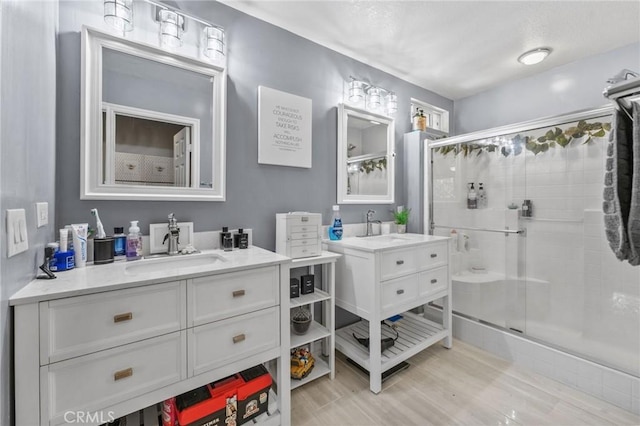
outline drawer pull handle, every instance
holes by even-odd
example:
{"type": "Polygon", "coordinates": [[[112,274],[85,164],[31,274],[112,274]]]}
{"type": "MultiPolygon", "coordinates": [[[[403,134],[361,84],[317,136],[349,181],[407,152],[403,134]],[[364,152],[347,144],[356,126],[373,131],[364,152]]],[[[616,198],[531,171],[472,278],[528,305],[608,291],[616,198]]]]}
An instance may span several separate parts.
{"type": "Polygon", "coordinates": [[[133,317],[132,312],[128,312],[128,313],[119,314],[114,316],[114,323],[117,323],[132,320],[133,317]]]}
{"type": "Polygon", "coordinates": [[[437,279],[431,279],[431,284],[433,284],[437,283],[437,279]]]}
{"type": "Polygon", "coordinates": [[[245,340],[245,334],[241,334],[233,337],[233,342],[234,344],[239,343],[245,340]]]}
{"type": "Polygon", "coordinates": [[[437,254],[433,253],[429,256],[432,258],[436,258],[437,256],[437,254]]]}
{"type": "Polygon", "coordinates": [[[397,265],[401,265],[404,264],[404,260],[397,260],[396,263],[397,265]]]}
{"type": "Polygon", "coordinates": [[[404,290],[403,289],[399,289],[398,291],[397,289],[397,294],[399,295],[404,294],[404,290]]]}
{"type": "Polygon", "coordinates": [[[235,292],[234,290],[232,294],[234,298],[244,296],[245,294],[245,290],[236,290],[235,292]]]}
{"type": "Polygon", "coordinates": [[[126,368],[128,369],[121,370],[114,373],[114,381],[117,381],[125,378],[130,377],[133,375],[133,369],[131,368],[126,368]]]}

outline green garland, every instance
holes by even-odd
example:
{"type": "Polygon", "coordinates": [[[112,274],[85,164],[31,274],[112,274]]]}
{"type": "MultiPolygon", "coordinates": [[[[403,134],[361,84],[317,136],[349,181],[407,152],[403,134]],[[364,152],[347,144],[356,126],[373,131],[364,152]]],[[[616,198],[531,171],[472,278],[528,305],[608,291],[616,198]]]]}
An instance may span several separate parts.
{"type": "Polygon", "coordinates": [[[548,130],[545,134],[537,137],[533,136],[523,136],[519,134],[513,137],[510,145],[501,145],[493,142],[485,143],[468,143],[438,147],[433,150],[445,156],[451,151],[456,155],[463,153],[465,158],[475,152],[478,155],[484,152],[495,152],[498,150],[505,157],[512,155],[516,156],[522,154],[523,148],[537,155],[557,146],[564,148],[568,146],[573,142],[588,136],[582,144],[588,144],[595,138],[604,137],[611,129],[611,123],[607,122],[603,123],[599,122],[588,123],[582,119],[576,126],[570,127],[563,131],[560,127],[556,127],[552,130],[548,130]]]}
{"type": "Polygon", "coordinates": [[[359,171],[361,172],[365,172],[368,174],[376,170],[381,170],[386,169],[387,165],[387,158],[383,158],[379,160],[367,160],[362,162],[359,171]]]}

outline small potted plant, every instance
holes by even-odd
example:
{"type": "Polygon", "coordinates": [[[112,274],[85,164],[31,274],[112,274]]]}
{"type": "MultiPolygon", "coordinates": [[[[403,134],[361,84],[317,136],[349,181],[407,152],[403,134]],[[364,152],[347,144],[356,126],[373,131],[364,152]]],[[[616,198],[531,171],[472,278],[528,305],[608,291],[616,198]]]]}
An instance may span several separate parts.
{"type": "Polygon", "coordinates": [[[397,226],[397,233],[401,234],[406,232],[406,228],[410,211],[410,209],[404,209],[397,211],[392,211],[395,223],[397,226]]]}

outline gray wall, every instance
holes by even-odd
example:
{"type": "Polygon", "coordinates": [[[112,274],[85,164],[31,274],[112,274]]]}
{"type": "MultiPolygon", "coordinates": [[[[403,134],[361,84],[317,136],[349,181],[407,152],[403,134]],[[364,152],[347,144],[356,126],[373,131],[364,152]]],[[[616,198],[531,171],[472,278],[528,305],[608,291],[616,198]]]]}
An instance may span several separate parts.
{"type": "Polygon", "coordinates": [[[13,397],[10,386],[12,378],[11,312],[8,307],[8,298],[34,278],[37,265],[42,262],[43,246],[52,239],[55,219],[54,212],[55,149],[56,35],[58,6],[56,2],[44,1],[3,0],[0,27],[0,74],[2,78],[0,85],[0,202],[3,223],[6,217],[5,209],[25,208],[29,240],[29,250],[10,258],[6,258],[6,235],[3,224],[0,241],[0,425],[11,425],[11,412],[13,397]],[[35,202],[49,202],[49,225],[36,229],[35,202]]]}
{"type": "Polygon", "coordinates": [[[462,134],[494,127],[601,106],[607,102],[602,95],[606,80],[625,68],[640,72],[640,44],[633,44],[628,46],[573,62],[530,77],[507,83],[482,93],[455,101],[454,111],[455,133],[462,134]]]}
{"type": "MultiPolygon", "coordinates": [[[[275,248],[275,213],[302,210],[322,213],[324,223],[328,223],[336,195],[337,104],[342,100],[343,81],[352,75],[370,80],[397,93],[399,101],[396,129],[397,164],[402,165],[402,135],[410,130],[409,115],[410,98],[415,97],[448,110],[452,110],[452,101],[411,84],[216,2],[189,1],[180,3],[190,12],[225,27],[228,37],[227,158],[227,201],[222,203],[190,202],[79,201],[80,99],[80,28],[73,15],[79,3],[63,1],[60,6],[58,97],[57,198],[57,225],[81,221],[92,223],[89,210],[97,206],[105,227],[124,226],[131,220],[140,220],[142,232],[146,234],[150,223],[164,222],[168,213],[174,212],[180,221],[194,221],[196,231],[219,229],[223,226],[254,228],[254,244],[269,249],[275,248]],[[306,169],[257,164],[257,92],[259,84],[312,99],[313,105],[313,168],[306,169]]],[[[389,205],[367,206],[341,206],[344,222],[362,222],[368,208],[376,209],[378,219],[391,220],[389,205]]],[[[399,169],[396,178],[396,191],[402,204],[403,179],[399,169]]]]}

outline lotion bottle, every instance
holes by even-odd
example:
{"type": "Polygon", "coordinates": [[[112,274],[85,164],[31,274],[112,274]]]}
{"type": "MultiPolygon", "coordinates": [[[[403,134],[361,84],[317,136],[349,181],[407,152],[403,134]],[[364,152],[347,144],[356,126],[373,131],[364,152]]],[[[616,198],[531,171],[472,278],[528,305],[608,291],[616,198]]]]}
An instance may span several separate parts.
{"type": "Polygon", "coordinates": [[[138,225],[138,221],[131,221],[127,237],[127,242],[126,257],[128,261],[133,260],[139,260],[142,256],[142,237],[138,225]]]}

